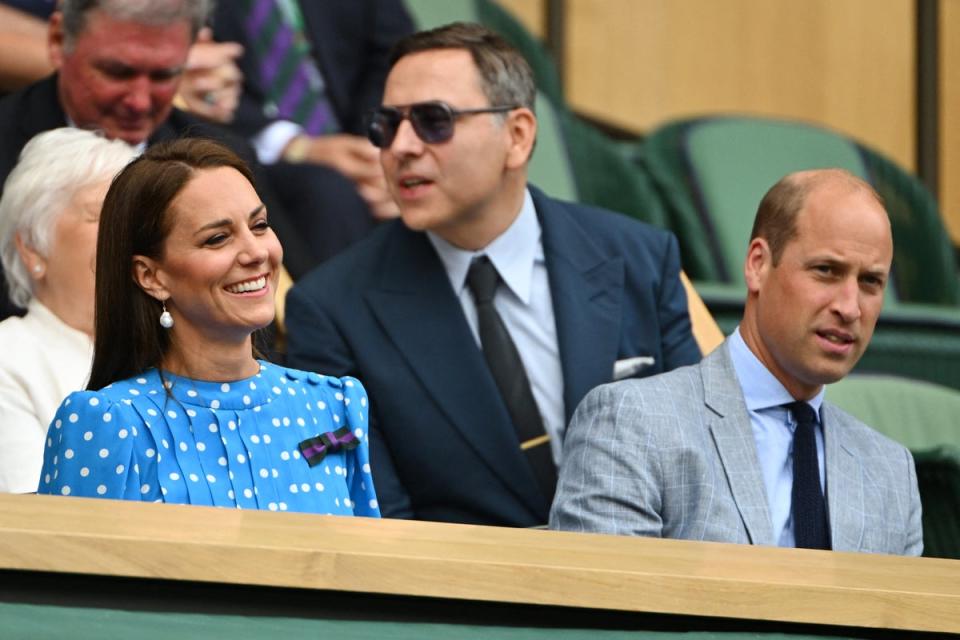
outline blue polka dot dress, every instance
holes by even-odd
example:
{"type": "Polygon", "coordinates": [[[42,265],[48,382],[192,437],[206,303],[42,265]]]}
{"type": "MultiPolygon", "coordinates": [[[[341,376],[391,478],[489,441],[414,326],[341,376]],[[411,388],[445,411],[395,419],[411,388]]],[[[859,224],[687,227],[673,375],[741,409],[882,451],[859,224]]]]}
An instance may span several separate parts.
{"type": "Polygon", "coordinates": [[[227,383],[198,381],[152,370],[96,391],[74,392],[62,403],[48,431],[39,493],[256,509],[380,517],[369,464],[367,395],[356,379],[328,377],[260,362],[261,372],[248,379],[227,383]]]}

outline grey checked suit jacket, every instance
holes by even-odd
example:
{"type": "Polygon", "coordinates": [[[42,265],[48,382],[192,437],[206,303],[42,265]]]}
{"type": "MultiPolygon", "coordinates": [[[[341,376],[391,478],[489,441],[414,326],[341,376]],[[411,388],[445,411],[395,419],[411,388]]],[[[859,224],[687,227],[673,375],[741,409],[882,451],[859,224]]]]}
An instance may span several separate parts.
{"type": "MultiPolygon", "coordinates": [[[[769,545],[775,544],[765,490],[745,402],[725,343],[698,364],[653,377],[603,385],[590,392],[580,404],[566,433],[560,479],[550,518],[551,529],[769,545]]],[[[824,428],[828,509],[833,550],[918,555],[922,552],[921,509],[913,459],[907,449],[825,401],[821,413],[824,428]]]]}

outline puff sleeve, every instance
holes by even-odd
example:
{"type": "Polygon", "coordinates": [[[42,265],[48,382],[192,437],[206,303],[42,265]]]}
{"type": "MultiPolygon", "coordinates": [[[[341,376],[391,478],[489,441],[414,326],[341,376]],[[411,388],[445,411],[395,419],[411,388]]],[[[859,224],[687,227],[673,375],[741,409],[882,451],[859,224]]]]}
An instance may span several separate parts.
{"type": "Polygon", "coordinates": [[[113,401],[101,392],[81,391],[69,395],[60,406],[48,430],[38,493],[75,496],[136,500],[144,499],[139,481],[139,469],[135,460],[133,443],[138,430],[136,414],[128,405],[113,401]]]}

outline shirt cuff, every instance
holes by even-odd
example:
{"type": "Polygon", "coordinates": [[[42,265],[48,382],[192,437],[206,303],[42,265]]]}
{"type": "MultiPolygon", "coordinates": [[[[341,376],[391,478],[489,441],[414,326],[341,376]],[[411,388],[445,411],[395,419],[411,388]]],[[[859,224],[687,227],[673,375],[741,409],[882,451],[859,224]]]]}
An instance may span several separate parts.
{"type": "Polygon", "coordinates": [[[280,160],[284,149],[293,138],[303,133],[303,128],[295,122],[279,120],[272,123],[260,131],[251,141],[256,151],[259,162],[265,165],[271,165],[280,160]]]}

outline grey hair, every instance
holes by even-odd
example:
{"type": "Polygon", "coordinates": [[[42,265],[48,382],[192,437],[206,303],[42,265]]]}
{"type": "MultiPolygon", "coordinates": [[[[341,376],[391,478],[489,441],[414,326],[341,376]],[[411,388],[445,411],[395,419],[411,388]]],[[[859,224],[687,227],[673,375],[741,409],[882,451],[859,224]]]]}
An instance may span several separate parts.
{"type": "Polygon", "coordinates": [[[37,135],[24,146],[17,164],[7,177],[0,200],[0,255],[11,299],[15,305],[25,308],[33,297],[33,281],[20,257],[16,244],[16,236],[43,256],[47,256],[53,231],[57,221],[76,192],[85,187],[115,177],[137,154],[133,147],[119,140],[109,140],[96,133],[74,128],[58,128],[37,135]]]}
{"type": "Polygon", "coordinates": [[[84,31],[87,13],[97,9],[113,19],[132,21],[153,26],[166,26],[182,20],[189,21],[191,32],[191,39],[195,39],[199,31],[204,25],[213,7],[214,0],[60,0],[58,7],[63,16],[64,47],[69,51],[77,37],[84,31]]]}

